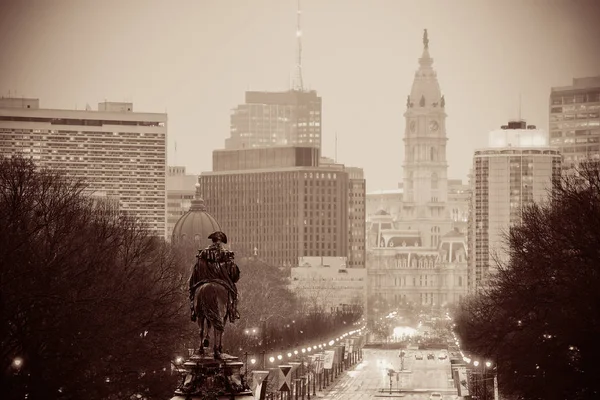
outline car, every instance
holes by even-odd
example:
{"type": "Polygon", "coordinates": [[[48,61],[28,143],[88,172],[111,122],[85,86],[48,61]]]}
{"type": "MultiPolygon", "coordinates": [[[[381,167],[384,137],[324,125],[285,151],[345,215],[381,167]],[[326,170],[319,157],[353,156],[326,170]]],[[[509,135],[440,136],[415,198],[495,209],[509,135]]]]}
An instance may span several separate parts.
{"type": "Polygon", "coordinates": [[[435,356],[434,353],[428,353],[427,356],[427,360],[435,360],[435,356]]]}
{"type": "Polygon", "coordinates": [[[423,354],[419,352],[420,353],[416,353],[415,355],[415,359],[418,360],[423,360],[423,354]]]}
{"type": "Polygon", "coordinates": [[[448,355],[445,353],[441,353],[438,355],[438,359],[440,360],[444,360],[447,359],[448,355]]]}
{"type": "Polygon", "coordinates": [[[430,395],[429,400],[442,400],[442,394],[438,392],[432,392],[430,395]]]}

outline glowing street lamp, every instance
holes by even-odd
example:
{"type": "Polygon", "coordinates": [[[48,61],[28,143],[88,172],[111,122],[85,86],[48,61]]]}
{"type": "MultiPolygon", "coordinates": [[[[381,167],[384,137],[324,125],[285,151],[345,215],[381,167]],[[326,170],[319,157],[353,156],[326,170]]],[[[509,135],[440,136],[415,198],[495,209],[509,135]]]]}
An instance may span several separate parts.
{"type": "Polygon", "coordinates": [[[13,367],[18,369],[22,367],[23,363],[23,359],[19,357],[15,357],[12,363],[13,367]]]}

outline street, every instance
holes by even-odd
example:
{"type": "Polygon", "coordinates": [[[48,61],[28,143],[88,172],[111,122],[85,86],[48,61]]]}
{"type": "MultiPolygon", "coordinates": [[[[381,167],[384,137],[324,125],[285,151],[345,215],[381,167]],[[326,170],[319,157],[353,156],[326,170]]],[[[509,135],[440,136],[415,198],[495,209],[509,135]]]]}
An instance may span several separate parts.
{"type": "Polygon", "coordinates": [[[340,399],[359,400],[381,398],[400,398],[408,400],[415,399],[429,399],[431,392],[442,393],[442,400],[455,400],[457,392],[450,379],[451,370],[449,360],[438,360],[439,351],[420,350],[416,351],[407,350],[404,359],[404,372],[397,373],[401,368],[401,361],[398,350],[363,349],[363,361],[350,370],[344,371],[334,384],[322,392],[318,393],[318,397],[329,400],[340,399]],[[436,358],[432,360],[428,360],[426,355],[430,352],[434,353],[436,358]],[[421,353],[423,360],[415,360],[416,353],[421,353]],[[390,380],[392,385],[390,395],[390,380]]]}

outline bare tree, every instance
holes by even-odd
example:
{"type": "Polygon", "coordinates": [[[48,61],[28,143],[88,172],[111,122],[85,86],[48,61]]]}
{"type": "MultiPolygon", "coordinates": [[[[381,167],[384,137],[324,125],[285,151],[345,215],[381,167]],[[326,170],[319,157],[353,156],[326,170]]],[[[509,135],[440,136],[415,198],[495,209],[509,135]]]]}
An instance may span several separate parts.
{"type": "Polygon", "coordinates": [[[1,158],[0,165],[0,365],[2,371],[1,392],[9,398],[49,399],[56,398],[108,398],[144,392],[145,397],[162,396],[173,386],[165,372],[184,338],[179,328],[185,320],[184,278],[177,257],[163,241],[151,236],[145,228],[130,218],[120,216],[107,203],[88,197],[86,185],[81,181],[68,178],[62,173],[38,168],[29,160],[1,158]]]}
{"type": "Polygon", "coordinates": [[[332,280],[327,280],[322,274],[309,270],[308,274],[294,286],[295,293],[299,301],[300,311],[307,314],[310,313],[330,312],[332,301],[335,297],[336,287],[332,280]]]}
{"type": "Polygon", "coordinates": [[[498,265],[498,271],[486,292],[463,303],[457,314],[457,331],[467,349],[478,355],[492,359],[497,368],[500,387],[503,392],[520,396],[527,399],[585,399],[598,398],[600,394],[598,359],[600,355],[596,339],[600,333],[600,221],[600,174],[596,165],[583,164],[575,177],[566,178],[561,185],[556,185],[550,201],[543,204],[535,204],[523,210],[522,225],[512,228],[508,234],[509,260],[504,264],[498,265]]]}

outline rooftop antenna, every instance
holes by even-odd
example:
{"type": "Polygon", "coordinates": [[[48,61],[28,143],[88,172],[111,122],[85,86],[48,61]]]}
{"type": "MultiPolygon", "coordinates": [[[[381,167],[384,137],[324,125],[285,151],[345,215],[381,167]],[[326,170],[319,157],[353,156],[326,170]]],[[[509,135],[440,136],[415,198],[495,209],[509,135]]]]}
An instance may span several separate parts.
{"type": "Polygon", "coordinates": [[[174,150],[174,161],[173,159],[174,164],[172,165],[177,165],[177,142],[175,139],[174,150]]]}
{"type": "Polygon", "coordinates": [[[297,0],[297,27],[296,31],[297,43],[297,51],[296,58],[295,75],[292,84],[292,89],[300,91],[304,91],[303,79],[302,74],[302,44],[301,40],[302,36],[301,23],[301,7],[300,0],[297,0]]]}
{"type": "Polygon", "coordinates": [[[334,156],[334,160],[336,164],[337,162],[337,151],[338,143],[337,134],[337,130],[335,133],[335,141],[334,156]]]}

